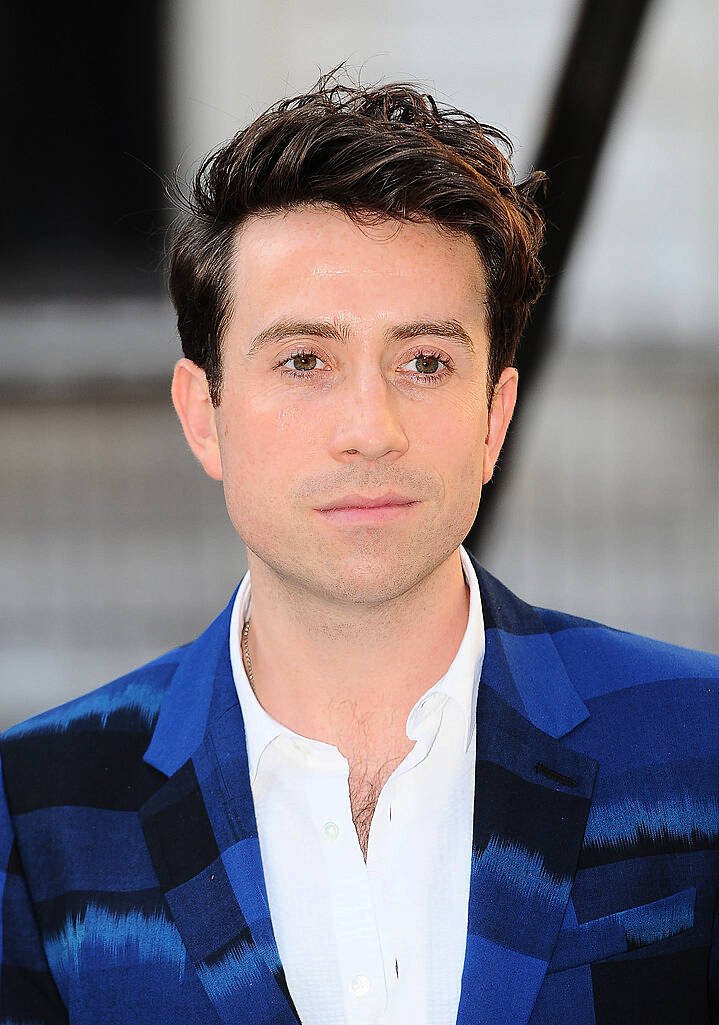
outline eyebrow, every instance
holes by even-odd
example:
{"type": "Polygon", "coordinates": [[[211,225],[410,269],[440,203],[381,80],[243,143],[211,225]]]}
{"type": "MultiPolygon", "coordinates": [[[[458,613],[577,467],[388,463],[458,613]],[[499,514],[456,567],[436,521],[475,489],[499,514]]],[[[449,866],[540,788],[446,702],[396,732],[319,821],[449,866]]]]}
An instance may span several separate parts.
{"type": "MultiPolygon", "coordinates": [[[[247,356],[251,357],[274,342],[287,338],[299,336],[324,338],[346,344],[351,341],[351,332],[348,326],[342,323],[337,324],[330,321],[307,321],[291,318],[281,318],[259,332],[252,341],[247,356]]],[[[475,354],[474,344],[470,336],[460,323],[454,319],[442,320],[430,320],[414,321],[394,326],[385,333],[385,341],[395,341],[424,336],[433,336],[451,338],[473,355],[475,354]]]]}

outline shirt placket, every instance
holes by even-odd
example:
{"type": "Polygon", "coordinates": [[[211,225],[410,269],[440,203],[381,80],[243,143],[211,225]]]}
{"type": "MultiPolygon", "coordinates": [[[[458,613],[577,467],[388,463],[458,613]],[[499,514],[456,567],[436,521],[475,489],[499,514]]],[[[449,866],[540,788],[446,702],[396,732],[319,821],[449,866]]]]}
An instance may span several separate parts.
{"type": "Polygon", "coordinates": [[[386,1005],[387,991],[380,939],[367,868],[362,855],[351,814],[348,783],[348,763],[336,750],[336,759],[324,752],[321,759],[311,760],[308,766],[308,800],[313,824],[324,858],[328,895],[330,899],[342,993],[347,1025],[364,1025],[379,1018],[386,1005]]]}
{"type": "Polygon", "coordinates": [[[398,1012],[402,1021],[407,1020],[405,1012],[408,1005],[422,1004],[418,991],[422,991],[426,980],[407,956],[406,930],[412,932],[417,924],[417,907],[397,903],[397,887],[405,878],[407,870],[412,876],[414,869],[409,862],[417,853],[407,847],[407,832],[411,824],[408,818],[408,788],[412,787],[418,765],[430,756],[436,735],[443,702],[431,699],[416,709],[411,717],[412,728],[407,731],[416,742],[415,746],[389,778],[380,796],[372,825],[372,839],[376,842],[367,866],[376,912],[378,929],[383,941],[388,998],[385,1010],[377,1019],[377,1025],[396,1025],[398,1012]]]}

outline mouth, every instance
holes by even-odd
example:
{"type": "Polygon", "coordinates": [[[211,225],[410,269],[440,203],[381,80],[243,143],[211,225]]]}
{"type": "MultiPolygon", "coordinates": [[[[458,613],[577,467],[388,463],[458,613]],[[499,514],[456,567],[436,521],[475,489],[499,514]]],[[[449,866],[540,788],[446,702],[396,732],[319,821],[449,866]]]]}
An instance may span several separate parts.
{"type": "Polygon", "coordinates": [[[419,506],[420,502],[407,502],[407,503],[376,506],[350,506],[338,508],[322,509],[315,510],[319,516],[330,522],[341,524],[360,524],[383,523],[407,517],[415,507],[419,506]]]}

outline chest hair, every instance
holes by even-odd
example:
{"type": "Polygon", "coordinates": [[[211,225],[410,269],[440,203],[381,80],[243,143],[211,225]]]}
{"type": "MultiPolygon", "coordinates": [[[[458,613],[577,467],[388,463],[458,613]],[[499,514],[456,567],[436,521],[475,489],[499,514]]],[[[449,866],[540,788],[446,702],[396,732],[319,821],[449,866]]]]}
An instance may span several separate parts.
{"type": "Polygon", "coordinates": [[[387,780],[405,754],[401,754],[386,761],[379,766],[371,766],[366,763],[350,762],[349,773],[349,791],[351,811],[353,821],[364,860],[366,862],[371,824],[380,794],[387,780]]]}

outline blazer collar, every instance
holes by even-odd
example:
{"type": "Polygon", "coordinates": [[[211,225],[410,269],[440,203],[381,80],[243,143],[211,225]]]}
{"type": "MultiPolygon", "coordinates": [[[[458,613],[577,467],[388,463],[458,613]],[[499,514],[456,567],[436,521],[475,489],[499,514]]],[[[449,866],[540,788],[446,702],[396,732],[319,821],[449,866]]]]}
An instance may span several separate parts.
{"type": "Polygon", "coordinates": [[[589,712],[572,683],[559,653],[537,609],[520,599],[481,566],[470,552],[470,558],[477,573],[483,609],[486,646],[482,680],[505,701],[541,731],[556,739],[561,738],[589,717],[589,712]]]}
{"type": "Polygon", "coordinates": [[[202,743],[211,727],[234,704],[239,704],[232,679],[229,651],[229,630],[232,610],[239,584],[225,608],[198,638],[186,647],[162,702],[151,740],[143,759],[169,777],[173,775],[191,756],[202,743]]]}
{"type": "MultiPolygon", "coordinates": [[[[563,917],[583,837],[597,763],[563,745],[562,738],[590,715],[573,686],[540,612],[511,593],[470,555],[479,583],[485,630],[485,650],[476,711],[477,745],[474,824],[467,944],[457,1025],[524,1025],[530,1016],[563,917]],[[549,770],[549,776],[537,772],[537,765],[549,770]]],[[[167,901],[199,978],[221,1021],[251,1020],[258,1025],[297,1022],[271,925],[248,770],[243,721],[230,666],[229,627],[235,592],[224,610],[197,640],[186,647],[166,693],[144,760],[168,777],[140,811],[145,837],[167,901]]]]}

